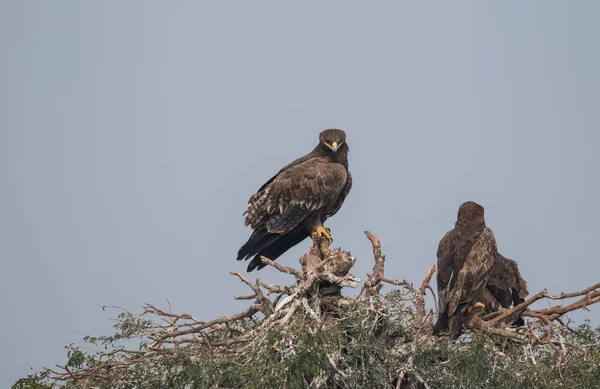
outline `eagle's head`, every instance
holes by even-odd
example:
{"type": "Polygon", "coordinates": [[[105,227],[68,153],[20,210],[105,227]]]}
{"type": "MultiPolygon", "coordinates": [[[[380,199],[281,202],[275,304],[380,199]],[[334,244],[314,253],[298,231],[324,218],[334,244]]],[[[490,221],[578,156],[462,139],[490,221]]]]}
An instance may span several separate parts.
{"type": "Polygon", "coordinates": [[[342,147],[347,148],[346,139],[346,135],[344,131],[340,129],[328,129],[321,132],[319,138],[319,142],[321,147],[330,152],[337,153],[342,147]]]}
{"type": "Polygon", "coordinates": [[[484,207],[472,201],[467,201],[462,204],[459,208],[457,218],[457,224],[465,226],[472,225],[485,225],[484,214],[484,207]]]}

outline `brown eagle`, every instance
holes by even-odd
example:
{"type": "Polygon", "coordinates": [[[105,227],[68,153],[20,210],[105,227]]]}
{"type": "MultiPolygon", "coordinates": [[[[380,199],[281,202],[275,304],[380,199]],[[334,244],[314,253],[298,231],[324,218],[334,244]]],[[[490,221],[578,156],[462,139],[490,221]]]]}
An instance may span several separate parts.
{"type": "Polygon", "coordinates": [[[437,284],[439,304],[438,313],[438,319],[434,330],[434,334],[448,333],[454,337],[460,334],[465,317],[472,306],[483,306],[477,300],[488,283],[498,253],[494,235],[491,229],[486,227],[484,217],[484,208],[475,202],[469,201],[464,203],[459,207],[457,219],[454,229],[448,232],[440,241],[437,253],[437,284]]]}
{"type": "Polygon", "coordinates": [[[296,160],[284,167],[261,187],[249,200],[245,216],[245,225],[252,228],[253,232],[248,240],[238,251],[237,260],[247,259],[253,257],[247,268],[248,272],[265,267],[260,259],[261,255],[274,260],[312,234],[316,237],[325,237],[331,243],[330,231],[322,224],[337,212],[351,189],[352,179],[348,167],[348,157],[349,147],[346,141],[345,132],[339,129],[328,129],[319,134],[319,143],[312,152],[296,160]]]}
{"type": "MultiPolygon", "coordinates": [[[[494,311],[501,307],[506,308],[517,305],[525,301],[525,297],[529,294],[526,281],[522,277],[519,271],[517,263],[513,260],[498,254],[495,261],[486,289],[482,295],[481,302],[485,303],[487,312],[494,311]]],[[[523,319],[519,318],[513,325],[524,325],[523,319]]]]}

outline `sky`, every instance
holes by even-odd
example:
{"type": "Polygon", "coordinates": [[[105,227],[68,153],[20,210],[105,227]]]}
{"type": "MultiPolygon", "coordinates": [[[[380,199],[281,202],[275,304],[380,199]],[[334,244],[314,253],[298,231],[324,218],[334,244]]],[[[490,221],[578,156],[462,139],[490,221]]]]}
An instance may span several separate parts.
{"type": "MultiPolygon", "coordinates": [[[[599,3],[554,1],[367,2],[185,1],[0,1],[0,387],[7,387],[34,369],[65,362],[64,345],[87,335],[111,334],[115,311],[103,312],[97,304],[117,305],[138,313],[145,302],[166,308],[168,298],[174,311],[209,319],[243,310],[249,302],[231,298],[249,292],[229,271],[245,271],[247,263],[235,261],[236,252],[252,232],[242,224],[248,198],[281,167],[315,148],[320,130],[333,127],[346,130],[354,185],[340,212],[328,221],[337,245],[349,250],[358,259],[351,273],[363,279],[374,265],[370,245],[362,231],[369,230],[379,235],[386,256],[386,276],[419,282],[436,261],[437,242],[453,226],[459,204],[470,199],[483,205],[502,254],[517,260],[532,294],[546,287],[552,292],[580,290],[600,280],[600,262],[597,256],[600,186],[598,179],[600,131],[600,45],[599,3]]],[[[291,283],[291,277],[268,268],[249,276],[270,283],[291,283]]],[[[294,267],[311,242],[305,241],[277,260],[294,267]]],[[[600,324],[600,307],[572,316],[600,324]]]]}

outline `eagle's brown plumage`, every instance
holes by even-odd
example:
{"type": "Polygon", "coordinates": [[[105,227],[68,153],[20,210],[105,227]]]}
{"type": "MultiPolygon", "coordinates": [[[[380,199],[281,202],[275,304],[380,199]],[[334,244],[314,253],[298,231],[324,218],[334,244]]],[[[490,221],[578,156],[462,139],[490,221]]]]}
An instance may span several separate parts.
{"type": "Polygon", "coordinates": [[[348,167],[348,155],[349,149],[344,131],[337,129],[329,129],[320,133],[319,143],[312,152],[296,160],[283,168],[260,188],[250,199],[245,214],[245,224],[253,229],[252,235],[240,249],[237,256],[238,260],[253,258],[246,269],[250,272],[256,268],[260,269],[264,266],[260,259],[260,255],[274,260],[310,235],[317,226],[322,226],[326,219],[334,215],[340,208],[351,188],[352,180],[348,167]]]}
{"type": "MultiPolygon", "coordinates": [[[[497,256],[488,281],[486,290],[482,295],[481,302],[485,304],[488,312],[493,311],[501,307],[506,308],[520,304],[529,293],[527,289],[527,283],[522,277],[515,261],[499,254],[497,256]]],[[[520,317],[514,324],[519,325],[525,324],[520,317]]]]}
{"type": "Polygon", "coordinates": [[[435,329],[435,334],[448,333],[452,336],[456,336],[460,334],[464,316],[472,304],[476,303],[477,298],[486,287],[489,278],[496,258],[498,254],[494,234],[485,224],[483,207],[475,202],[470,201],[462,204],[459,209],[454,229],[448,232],[440,241],[437,254],[437,283],[439,303],[438,318],[435,329]]]}

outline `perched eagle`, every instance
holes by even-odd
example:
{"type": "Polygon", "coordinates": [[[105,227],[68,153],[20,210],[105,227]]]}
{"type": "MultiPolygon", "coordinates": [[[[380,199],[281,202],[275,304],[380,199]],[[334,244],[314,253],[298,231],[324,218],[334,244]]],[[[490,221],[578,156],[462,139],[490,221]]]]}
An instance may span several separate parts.
{"type": "MultiPolygon", "coordinates": [[[[529,293],[527,289],[527,284],[520,274],[517,263],[514,260],[506,258],[499,253],[495,260],[490,277],[488,281],[486,290],[479,301],[485,303],[487,312],[494,311],[501,307],[506,308],[517,305],[525,301],[524,299],[529,293]]],[[[523,318],[519,318],[514,324],[518,326],[524,324],[523,318]]]]}
{"type": "Polygon", "coordinates": [[[237,260],[247,259],[253,257],[247,268],[247,272],[264,267],[260,259],[261,255],[274,260],[310,235],[325,237],[331,242],[329,230],[323,226],[324,222],[338,211],[351,188],[352,180],[348,167],[348,155],[349,149],[344,131],[337,129],[329,129],[320,133],[319,143],[312,152],[294,161],[280,170],[277,174],[265,183],[249,200],[245,216],[245,225],[252,228],[253,232],[248,240],[238,251],[237,260]]]}
{"type": "Polygon", "coordinates": [[[486,227],[484,217],[484,208],[475,202],[467,201],[460,206],[454,229],[448,232],[440,241],[437,253],[437,283],[439,304],[438,313],[438,319],[434,330],[434,334],[447,333],[454,337],[460,334],[464,318],[470,309],[475,305],[482,305],[477,299],[488,283],[498,253],[494,235],[491,229],[486,227]]]}

